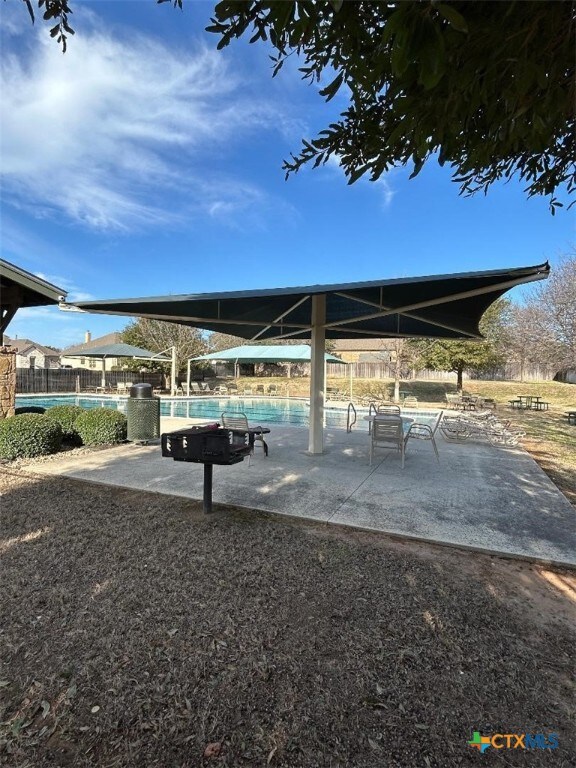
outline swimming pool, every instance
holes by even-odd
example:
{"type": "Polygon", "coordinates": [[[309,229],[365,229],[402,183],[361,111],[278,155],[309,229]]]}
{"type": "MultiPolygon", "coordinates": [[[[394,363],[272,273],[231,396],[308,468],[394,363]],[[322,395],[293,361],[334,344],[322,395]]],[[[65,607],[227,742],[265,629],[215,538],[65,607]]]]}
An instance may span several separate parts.
{"type": "MultiPolygon", "coordinates": [[[[161,398],[160,407],[162,416],[202,419],[220,419],[222,412],[245,413],[251,423],[262,424],[289,424],[303,426],[309,426],[309,409],[306,400],[273,398],[245,398],[239,397],[207,398],[161,398]]],[[[58,395],[50,396],[20,395],[16,397],[16,406],[41,406],[47,408],[55,405],[68,404],[78,405],[88,409],[102,407],[113,408],[125,413],[127,398],[114,396],[92,396],[58,395]]],[[[338,409],[327,406],[325,410],[325,425],[329,427],[346,428],[347,413],[345,409],[338,409]]],[[[415,411],[402,409],[403,416],[417,417],[420,423],[434,423],[440,411],[415,411]]],[[[368,409],[358,409],[358,427],[368,409]]]]}

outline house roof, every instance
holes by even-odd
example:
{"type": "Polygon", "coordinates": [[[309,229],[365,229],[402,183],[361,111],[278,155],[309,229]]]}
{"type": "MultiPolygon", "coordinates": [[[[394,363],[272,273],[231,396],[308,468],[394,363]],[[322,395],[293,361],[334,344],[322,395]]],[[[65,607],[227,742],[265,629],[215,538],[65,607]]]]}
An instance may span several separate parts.
{"type": "Polygon", "coordinates": [[[332,342],[332,346],[335,352],[371,352],[386,351],[394,348],[396,340],[377,338],[372,339],[337,339],[332,342]]]}
{"type": "Polygon", "coordinates": [[[121,332],[113,332],[100,337],[92,339],[88,342],[68,347],[61,352],[61,356],[75,356],[85,354],[89,357],[89,350],[99,347],[108,345],[121,343],[121,332]]]}
{"type": "Polygon", "coordinates": [[[33,349],[37,351],[45,357],[51,357],[60,358],[60,352],[54,349],[42,345],[32,340],[23,338],[24,339],[12,339],[6,336],[4,338],[4,344],[13,348],[18,354],[22,355],[29,350],[33,349]]]}

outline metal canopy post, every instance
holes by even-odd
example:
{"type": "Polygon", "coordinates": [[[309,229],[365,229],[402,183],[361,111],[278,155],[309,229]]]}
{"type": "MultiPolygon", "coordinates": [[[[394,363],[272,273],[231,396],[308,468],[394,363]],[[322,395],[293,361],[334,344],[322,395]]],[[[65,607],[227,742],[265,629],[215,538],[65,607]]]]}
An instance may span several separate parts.
{"type": "Polygon", "coordinates": [[[326,311],[326,298],[325,294],[312,295],[311,352],[310,412],[309,439],[309,454],[323,454],[324,391],[325,387],[325,333],[326,311]]]}

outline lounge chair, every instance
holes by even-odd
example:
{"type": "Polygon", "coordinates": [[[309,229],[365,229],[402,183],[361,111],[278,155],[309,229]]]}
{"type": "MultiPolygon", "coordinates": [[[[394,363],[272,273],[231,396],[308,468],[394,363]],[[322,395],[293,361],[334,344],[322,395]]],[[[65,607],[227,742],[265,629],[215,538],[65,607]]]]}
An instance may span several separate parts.
{"type": "Polygon", "coordinates": [[[200,384],[196,382],[190,382],[190,386],[189,384],[190,390],[190,394],[195,395],[201,395],[205,394],[205,390],[201,388],[200,384]]]}
{"type": "Polygon", "coordinates": [[[370,465],[372,465],[374,450],[377,447],[394,448],[400,452],[402,470],[404,466],[406,439],[403,429],[403,424],[401,416],[396,414],[377,413],[372,423],[370,450],[370,465]]]}
{"type": "Polygon", "coordinates": [[[132,382],[118,382],[117,385],[117,394],[120,395],[126,395],[130,392],[129,391],[132,386],[132,382]]]}
{"type": "Polygon", "coordinates": [[[264,434],[269,434],[270,429],[260,426],[251,427],[248,423],[246,414],[242,413],[228,413],[224,412],[221,416],[222,427],[233,433],[233,442],[245,442],[246,438],[250,447],[250,454],[254,453],[256,439],[261,443],[266,457],[268,456],[268,446],[264,438],[264,434]]]}

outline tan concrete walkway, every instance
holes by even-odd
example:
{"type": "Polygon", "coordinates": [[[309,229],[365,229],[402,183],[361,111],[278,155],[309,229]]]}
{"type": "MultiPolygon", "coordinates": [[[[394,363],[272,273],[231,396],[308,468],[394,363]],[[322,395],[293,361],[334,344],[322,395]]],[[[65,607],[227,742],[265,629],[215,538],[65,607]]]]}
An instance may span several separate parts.
{"type": "MultiPolygon", "coordinates": [[[[214,502],[261,509],[275,513],[380,531],[397,535],[576,567],[576,510],[525,451],[519,448],[501,448],[478,442],[456,444],[437,438],[441,461],[437,464],[430,443],[410,441],[404,471],[396,452],[380,452],[371,468],[368,461],[369,440],[365,424],[349,435],[343,430],[326,430],[326,454],[314,457],[307,454],[308,429],[271,424],[269,459],[259,447],[251,461],[232,466],[214,466],[214,502]]],[[[35,471],[132,488],[201,499],[203,490],[203,466],[162,458],[159,444],[144,446],[129,444],[81,457],[66,457],[34,466],[35,471]]],[[[162,418],[162,432],[184,427],[190,420],[162,418]]]]}

